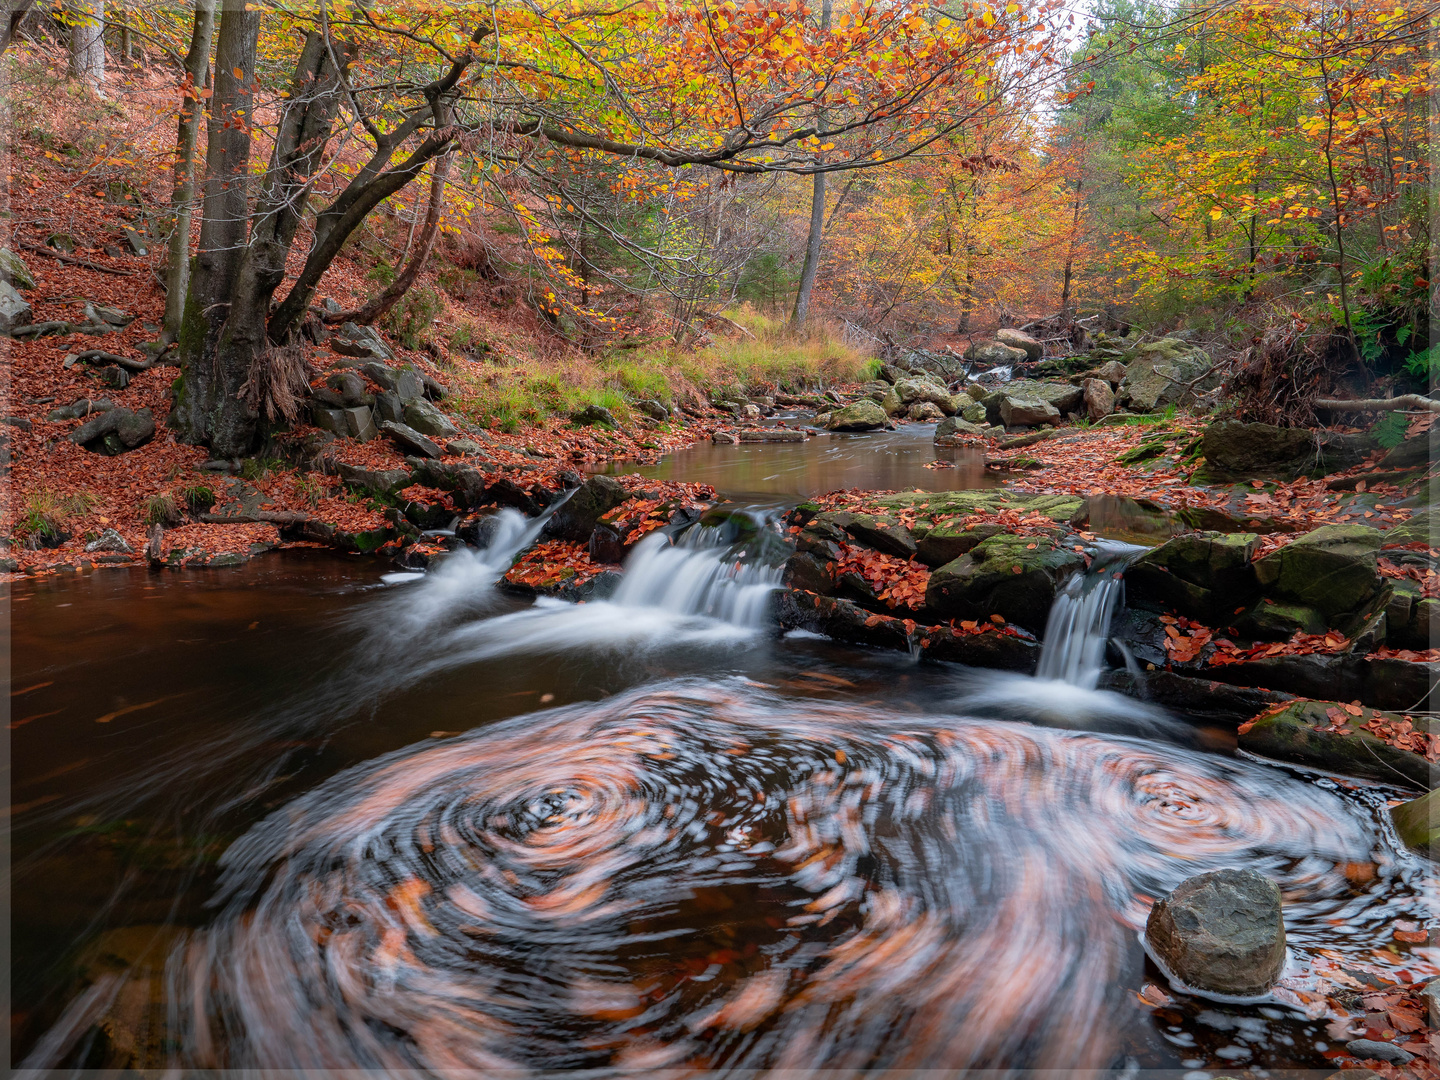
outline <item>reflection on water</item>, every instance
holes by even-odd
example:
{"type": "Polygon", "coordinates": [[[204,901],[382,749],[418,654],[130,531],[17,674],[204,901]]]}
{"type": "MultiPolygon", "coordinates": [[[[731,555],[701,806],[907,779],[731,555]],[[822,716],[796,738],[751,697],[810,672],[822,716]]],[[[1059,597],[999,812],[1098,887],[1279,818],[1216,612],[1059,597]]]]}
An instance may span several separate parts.
{"type": "Polygon", "coordinates": [[[638,467],[623,462],[606,465],[604,472],[635,473],[654,479],[705,482],[729,497],[784,496],[792,502],[834,490],[850,488],[893,490],[958,490],[993,487],[1001,482],[1000,474],[985,469],[983,448],[933,446],[935,424],[902,424],[896,431],[848,434],[822,434],[804,443],[730,444],[702,443],[666,456],[656,465],[638,467]],[[926,469],[925,464],[937,461],[954,462],[954,468],[926,469]]]}

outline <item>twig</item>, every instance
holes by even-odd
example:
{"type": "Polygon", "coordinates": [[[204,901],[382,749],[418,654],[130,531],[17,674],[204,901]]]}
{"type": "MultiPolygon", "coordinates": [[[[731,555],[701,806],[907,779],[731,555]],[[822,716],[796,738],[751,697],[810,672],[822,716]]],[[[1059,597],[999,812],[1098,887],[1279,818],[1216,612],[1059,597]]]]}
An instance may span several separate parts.
{"type": "MultiPolygon", "coordinates": [[[[80,353],[74,356],[70,363],[85,361],[97,362],[102,366],[109,364],[114,364],[134,372],[149,370],[155,363],[154,359],[139,361],[98,349],[92,349],[80,353]]],[[[71,366],[68,362],[65,366],[71,366]]]]}
{"type": "Polygon", "coordinates": [[[134,271],[115,268],[96,263],[92,261],[64,254],[47,247],[22,241],[18,244],[22,249],[46,255],[65,263],[80,266],[84,268],[119,276],[133,276],[134,271]]]}

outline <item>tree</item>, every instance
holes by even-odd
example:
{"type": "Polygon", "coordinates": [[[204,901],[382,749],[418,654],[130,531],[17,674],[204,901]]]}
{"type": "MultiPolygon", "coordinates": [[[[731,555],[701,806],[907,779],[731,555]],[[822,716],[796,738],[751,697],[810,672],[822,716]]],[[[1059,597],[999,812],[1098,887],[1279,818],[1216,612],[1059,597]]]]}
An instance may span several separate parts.
{"type": "Polygon", "coordinates": [[[88,84],[97,95],[104,96],[105,54],[103,35],[104,25],[104,0],[70,0],[64,19],[70,27],[70,75],[88,84]]]}
{"type": "MultiPolygon", "coordinates": [[[[825,216],[825,171],[816,170],[812,180],[812,197],[804,259],[791,320],[791,330],[796,333],[803,332],[807,319],[811,294],[818,269],[825,216]]],[[[821,35],[830,33],[833,7],[831,0],[823,0],[819,28],[821,35]]],[[[825,123],[824,105],[816,105],[816,127],[823,127],[825,123]]],[[[823,157],[816,155],[817,166],[823,162],[823,157]]]]}
{"type": "Polygon", "coordinates": [[[215,12],[215,0],[195,0],[192,34],[185,60],[181,89],[183,96],[178,123],[177,147],[173,171],[170,229],[166,269],[166,307],[161,341],[167,345],[178,338],[189,284],[190,270],[189,250],[195,186],[197,145],[204,92],[209,82],[210,54],[215,12]]]}
{"type": "Polygon", "coordinates": [[[276,11],[266,16],[281,30],[305,29],[304,47],[287,90],[276,101],[269,165],[253,177],[248,164],[262,104],[256,64],[260,17],[240,0],[225,0],[218,35],[200,241],[179,340],[183,374],[172,416],[184,437],[229,458],[252,452],[267,427],[291,414],[304,377],[290,349],[324,273],[369,213],[419,175],[429,162],[456,147],[489,170],[522,171],[536,151],[550,147],[608,157],[635,167],[683,170],[694,165],[740,175],[799,174],[869,168],[909,157],[982,116],[998,71],[1014,83],[1046,67],[1048,53],[1019,49],[1041,33],[1050,0],[1029,14],[976,8],[959,18],[937,17],[912,0],[877,9],[848,4],[822,39],[802,32],[808,12],[797,3],[726,3],[707,9],[632,6],[601,13],[582,3],[497,9],[463,30],[449,11],[418,4],[373,11],[368,6],[322,7],[306,27],[276,11]],[[271,307],[301,225],[308,225],[309,248],[288,292],[271,307]],[[308,219],[308,206],[322,175],[340,189],[308,219]],[[364,55],[368,72],[385,72],[358,85],[349,77],[353,58],[364,55]],[[341,116],[341,147],[330,145],[341,116]]]}

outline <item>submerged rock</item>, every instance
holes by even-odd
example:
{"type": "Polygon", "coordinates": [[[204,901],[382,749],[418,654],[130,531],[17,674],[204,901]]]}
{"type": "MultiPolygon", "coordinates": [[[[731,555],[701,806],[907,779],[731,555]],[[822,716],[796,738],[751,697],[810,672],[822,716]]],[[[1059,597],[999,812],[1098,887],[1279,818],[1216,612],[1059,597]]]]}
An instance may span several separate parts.
{"type": "Polygon", "coordinates": [[[1285,938],[1279,885],[1254,870],[1223,869],[1188,878],[1154,905],[1147,921],[1145,939],[1150,953],[1172,976],[1194,990],[1227,996],[1248,997],[1265,994],[1280,977],[1285,961],[1285,938]]]}

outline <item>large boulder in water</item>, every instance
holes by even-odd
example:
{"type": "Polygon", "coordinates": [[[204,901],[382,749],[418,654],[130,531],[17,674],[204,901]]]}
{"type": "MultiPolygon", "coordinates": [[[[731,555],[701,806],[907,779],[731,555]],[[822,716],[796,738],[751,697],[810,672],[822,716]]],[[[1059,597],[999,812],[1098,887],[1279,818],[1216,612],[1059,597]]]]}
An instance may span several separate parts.
{"type": "Polygon", "coordinates": [[[878,403],[868,400],[862,400],[832,411],[826,425],[827,429],[834,431],[864,431],[887,427],[890,421],[885,411],[878,403]]]}
{"type": "Polygon", "coordinates": [[[613,477],[596,475],[588,478],[552,516],[545,529],[547,536],[573,541],[588,542],[602,516],[625,501],[628,496],[623,486],[613,477]]]}
{"type": "Polygon", "coordinates": [[[986,539],[964,555],[932,572],[926,594],[926,604],[949,618],[980,619],[994,614],[1033,632],[1042,632],[1060,585],[1073,572],[1084,567],[1083,556],[1047,537],[1003,534],[986,539]]]}
{"type": "Polygon", "coordinates": [[[1281,975],[1285,960],[1285,934],[1281,910],[1281,894],[1277,883],[1253,870],[1223,869],[1188,878],[1152,907],[1144,937],[1150,955],[1173,977],[1194,990],[1226,996],[1251,997],[1266,994],[1281,975]]]}
{"type": "Polygon", "coordinates": [[[1330,618],[1356,610],[1380,585],[1377,562],[1378,552],[1383,536],[1380,531],[1367,526],[1346,524],[1325,526],[1305,534],[1254,563],[1257,580],[1266,593],[1316,609],[1330,618]]]}

